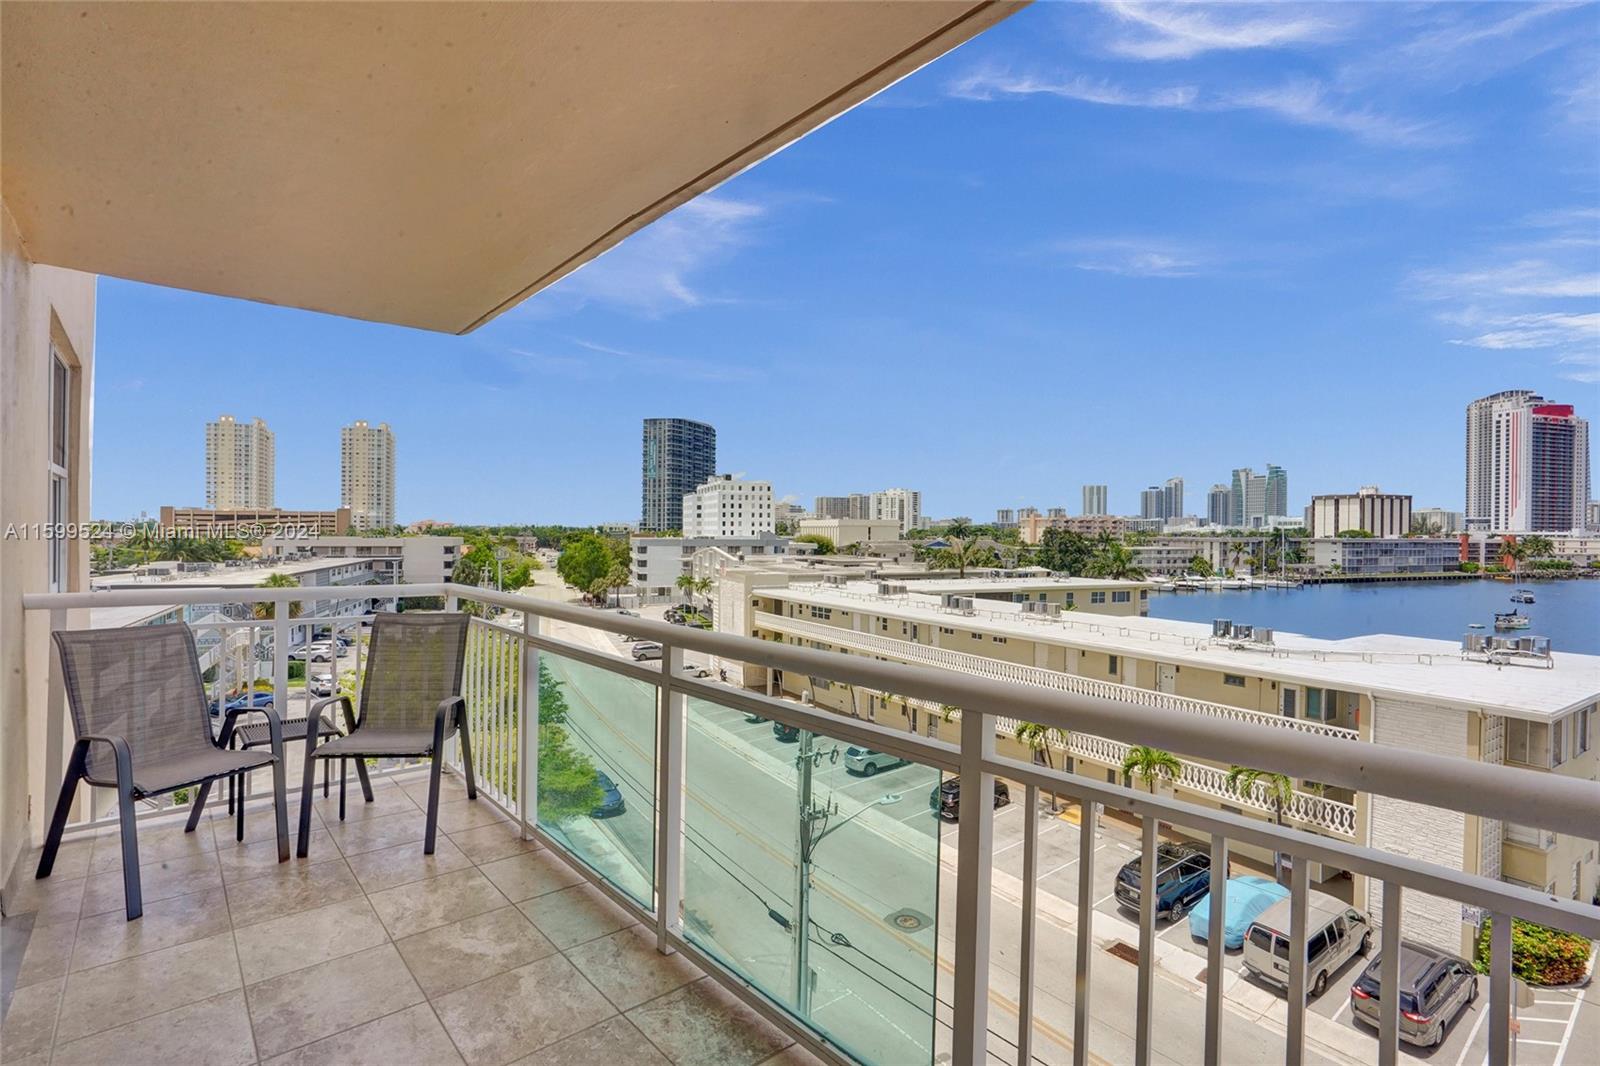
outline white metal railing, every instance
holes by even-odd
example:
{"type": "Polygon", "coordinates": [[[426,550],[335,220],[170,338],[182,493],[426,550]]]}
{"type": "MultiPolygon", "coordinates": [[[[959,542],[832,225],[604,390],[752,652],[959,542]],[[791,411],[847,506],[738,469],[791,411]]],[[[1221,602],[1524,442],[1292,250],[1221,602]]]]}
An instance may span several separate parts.
{"type": "Polygon", "coordinates": [[[1057,691],[1116,700],[1138,706],[1167,708],[1200,715],[1250,723],[1268,728],[1287,729],[1347,740],[1360,738],[1355,730],[1320,722],[1256,711],[1037,667],[1022,665],[865,632],[764,612],[755,612],[755,626],[807,636],[856,649],[878,652],[914,662],[921,662],[1011,682],[1033,685],[1057,691]]]}
{"type": "MultiPolygon", "coordinates": [[[[654,929],[661,951],[679,950],[701,965],[719,984],[818,1054],[844,1060],[849,1051],[788,1006],[781,990],[760,986],[711,956],[686,928],[681,896],[686,840],[684,756],[687,700],[740,711],[960,776],[964,793],[986,796],[999,776],[1024,786],[1030,811],[1043,791],[1081,803],[1075,1000],[1070,1045],[1075,1064],[1088,1063],[1095,994],[1091,973],[1097,810],[1105,805],[1129,812],[1143,823],[1142,878],[1153,883],[1158,823],[1211,837],[1211,926],[1222,925],[1229,844],[1245,844],[1292,856],[1292,933],[1304,944],[1311,861],[1345,869],[1381,887],[1383,982],[1396,987],[1404,898],[1414,892],[1448,899],[1493,916],[1487,1057],[1496,1065],[1510,1061],[1512,1000],[1510,918],[1519,917],[1600,939],[1600,909],[1454,869],[1004,757],[994,753],[996,719],[1008,715],[1116,744],[1141,743],[1471,814],[1593,838],[1600,783],[1368,744],[1354,760],[1345,742],[1158,706],[1130,716],[1126,701],[955,672],[702,631],[455,584],[388,587],[386,596],[444,596],[449,610],[462,599],[521,611],[521,628],[474,622],[467,692],[481,744],[485,801],[498,805],[588,880],[654,929]],[[539,730],[526,727],[534,707],[540,656],[544,651],[646,684],[656,699],[653,907],[637,901],[540,825],[536,776],[539,730]],[[959,746],[891,729],[785,700],[686,676],[680,668],[687,650],[962,708],[959,746]],[[660,671],[553,636],[543,629],[553,622],[660,640],[665,649],[660,671]]],[[[987,802],[962,803],[956,842],[956,909],[949,1004],[950,1056],[960,1066],[986,1061],[991,1033],[990,967],[995,809],[987,802]]],[[[24,609],[49,611],[52,630],[67,627],[71,610],[94,606],[214,602],[288,602],[297,589],[181,590],[24,595],[24,609]]],[[[1141,894],[1134,1061],[1148,1064],[1154,1050],[1155,893],[1141,894]]],[[[1285,1061],[1298,1065],[1306,1053],[1307,960],[1300,954],[1290,960],[1285,1061]]],[[[1208,980],[1205,992],[1204,1060],[1223,1063],[1222,980],[1208,980]]],[[[1033,962],[1024,962],[1015,1039],[1025,1062],[1035,1023],[1033,962]]],[[[1386,1066],[1397,1062],[1398,996],[1385,999],[1375,1057],[1386,1066]]],[[[66,719],[58,670],[51,669],[47,748],[59,760],[66,719]]],[[[1022,958],[1032,960],[1038,885],[1031,877],[1024,884],[1022,958]]],[[[275,641],[273,666],[280,693],[287,670],[286,639],[275,641]]],[[[1208,941],[1209,973],[1222,974],[1222,937],[1208,941]]],[[[1024,869],[1036,869],[1035,828],[1025,836],[1024,869]]],[[[288,618],[268,622],[284,639],[288,618]]],[[[46,765],[46,778],[59,773],[60,761],[46,765]]]]}

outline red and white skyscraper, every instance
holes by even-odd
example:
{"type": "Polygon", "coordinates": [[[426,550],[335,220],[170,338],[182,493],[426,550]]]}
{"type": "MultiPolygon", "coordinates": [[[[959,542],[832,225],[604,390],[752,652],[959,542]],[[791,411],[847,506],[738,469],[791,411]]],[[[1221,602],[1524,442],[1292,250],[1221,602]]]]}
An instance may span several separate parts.
{"type": "Polygon", "coordinates": [[[1588,424],[1569,404],[1550,403],[1529,390],[1509,390],[1474,401],[1466,410],[1466,489],[1465,512],[1468,528],[1510,532],[1582,530],[1590,488],[1588,424]]]}

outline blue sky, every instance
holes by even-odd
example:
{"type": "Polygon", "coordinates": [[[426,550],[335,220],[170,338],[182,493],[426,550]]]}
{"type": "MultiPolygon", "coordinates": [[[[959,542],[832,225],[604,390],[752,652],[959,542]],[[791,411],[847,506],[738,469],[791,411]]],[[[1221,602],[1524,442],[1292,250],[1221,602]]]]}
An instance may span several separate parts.
{"type": "Polygon", "coordinates": [[[1600,7],[1565,5],[1134,5],[1039,3],[675,214],[468,337],[449,337],[103,279],[98,325],[94,514],[114,518],[203,500],[203,423],[221,413],[264,417],[277,433],[279,506],[335,506],[340,425],[361,417],[396,427],[399,518],[580,523],[638,518],[640,419],[661,414],[702,418],[718,426],[720,467],[773,481],[778,495],[799,499],[902,485],[922,489],[926,513],[991,518],[996,507],[1077,505],[1082,482],[1109,483],[1112,511],[1135,512],[1141,487],[1181,474],[1194,512],[1235,466],[1286,466],[1295,510],[1312,494],[1376,483],[1430,505],[1461,507],[1463,406],[1481,394],[1521,386],[1600,415],[1600,7]]]}

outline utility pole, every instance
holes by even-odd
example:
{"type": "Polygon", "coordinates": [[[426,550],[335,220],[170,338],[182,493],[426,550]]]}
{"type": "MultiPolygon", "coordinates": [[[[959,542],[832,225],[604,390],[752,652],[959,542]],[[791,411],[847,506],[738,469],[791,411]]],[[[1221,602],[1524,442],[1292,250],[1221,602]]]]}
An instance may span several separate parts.
{"type": "Polygon", "coordinates": [[[815,736],[807,730],[801,730],[796,763],[798,774],[798,855],[795,899],[794,938],[794,1000],[798,1016],[804,1020],[810,1017],[812,990],[810,963],[810,906],[811,856],[814,843],[813,825],[820,815],[825,820],[826,812],[818,812],[813,804],[813,784],[815,736]]]}

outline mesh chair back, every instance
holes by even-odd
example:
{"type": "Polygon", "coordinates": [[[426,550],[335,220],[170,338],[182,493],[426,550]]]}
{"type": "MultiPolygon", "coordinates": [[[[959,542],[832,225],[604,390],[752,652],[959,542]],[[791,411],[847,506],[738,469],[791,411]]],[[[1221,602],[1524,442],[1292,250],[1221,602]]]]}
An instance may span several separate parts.
{"type": "MultiPolygon", "coordinates": [[[[61,661],[67,696],[77,736],[104,733],[126,739],[134,766],[215,753],[194,635],[188,624],[177,623],[123,628],[55,632],[54,641],[61,661]]],[[[88,751],[87,776],[93,783],[115,783],[115,758],[108,744],[91,744],[88,751]]]]}
{"type": "MultiPolygon", "coordinates": [[[[449,697],[460,695],[470,615],[458,612],[434,613],[375,613],[361,697],[360,727],[433,732],[438,703],[449,697]]],[[[447,725],[447,735],[454,734],[454,718],[447,725]]]]}

